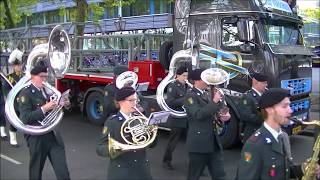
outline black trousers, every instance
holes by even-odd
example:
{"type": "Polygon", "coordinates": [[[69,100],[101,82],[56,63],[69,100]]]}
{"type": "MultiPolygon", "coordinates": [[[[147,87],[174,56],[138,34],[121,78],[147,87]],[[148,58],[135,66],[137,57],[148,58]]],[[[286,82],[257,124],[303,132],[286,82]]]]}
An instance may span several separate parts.
{"type": "Polygon", "coordinates": [[[29,180],[42,180],[42,172],[45,162],[48,157],[53,167],[55,173],[58,180],[69,180],[70,178],[68,168],[66,163],[66,159],[64,145],[58,143],[55,137],[53,132],[44,135],[34,136],[28,136],[27,141],[29,148],[30,153],[29,174],[29,180]]]}
{"type": "MultiPolygon", "coordinates": [[[[5,126],[6,126],[5,112],[4,107],[5,109],[5,104],[0,104],[0,126],[4,127],[5,126]]],[[[2,93],[1,91],[0,93],[2,93]]]]}
{"type": "Polygon", "coordinates": [[[188,175],[187,180],[198,180],[203,172],[206,165],[211,176],[212,180],[221,180],[225,179],[225,173],[224,168],[223,155],[222,151],[217,151],[213,153],[189,153],[189,158],[188,175]]]}
{"type": "Polygon", "coordinates": [[[163,162],[169,161],[170,163],[172,160],[172,154],[176,147],[183,132],[184,128],[171,128],[170,136],[169,137],[168,142],[163,159],[163,162]]]}

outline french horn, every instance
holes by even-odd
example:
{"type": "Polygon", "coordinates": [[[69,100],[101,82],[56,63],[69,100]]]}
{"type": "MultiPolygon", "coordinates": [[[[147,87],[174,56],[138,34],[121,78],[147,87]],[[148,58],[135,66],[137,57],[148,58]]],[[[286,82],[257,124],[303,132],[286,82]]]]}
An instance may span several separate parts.
{"type": "MultiPolygon", "coordinates": [[[[70,41],[67,32],[59,25],[54,27],[50,34],[49,38],[48,43],[44,44],[40,44],[35,46],[30,53],[27,60],[25,76],[21,78],[17,84],[12,88],[7,97],[5,105],[5,111],[8,121],[16,128],[26,134],[35,135],[39,135],[44,134],[51,130],[62,120],[63,114],[62,106],[60,105],[55,108],[47,115],[43,121],[41,121],[39,126],[33,125],[28,125],[23,123],[18,117],[14,108],[14,103],[16,98],[20,91],[31,84],[31,76],[30,72],[33,68],[37,62],[38,58],[48,57],[49,61],[49,72],[52,73],[55,78],[62,78],[68,69],[70,63],[71,53],[70,41]]],[[[50,92],[55,99],[61,99],[61,93],[47,82],[44,82],[44,87],[46,92],[50,92]]]]}
{"type": "Polygon", "coordinates": [[[155,125],[149,125],[149,121],[150,119],[148,118],[139,111],[138,108],[134,108],[138,114],[138,115],[132,117],[124,121],[121,127],[120,133],[122,138],[125,142],[126,144],[118,142],[110,136],[110,133],[108,136],[108,148],[109,156],[112,160],[113,159],[117,157],[123,153],[129,151],[137,150],[145,148],[151,145],[154,141],[156,139],[158,127],[155,125]]]}

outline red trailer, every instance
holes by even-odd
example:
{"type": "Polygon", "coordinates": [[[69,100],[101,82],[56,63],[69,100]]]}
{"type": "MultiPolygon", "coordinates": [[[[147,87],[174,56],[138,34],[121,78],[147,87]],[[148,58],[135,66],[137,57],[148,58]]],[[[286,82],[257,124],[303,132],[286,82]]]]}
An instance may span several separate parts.
{"type": "Polygon", "coordinates": [[[56,80],[56,88],[62,92],[68,89],[71,89],[71,101],[74,108],[79,107],[84,116],[91,122],[97,124],[103,124],[107,116],[104,110],[103,101],[104,92],[103,90],[106,85],[113,82],[113,68],[118,65],[127,65],[129,70],[133,71],[137,74],[139,78],[138,82],[149,82],[148,91],[155,91],[162,79],[167,75],[159,60],[160,46],[163,42],[168,41],[171,35],[159,34],[150,34],[142,33],[140,34],[128,34],[106,35],[100,35],[77,37],[78,39],[82,39],[83,45],[83,50],[72,49],[72,57],[69,71],[63,79],[56,80]]]}

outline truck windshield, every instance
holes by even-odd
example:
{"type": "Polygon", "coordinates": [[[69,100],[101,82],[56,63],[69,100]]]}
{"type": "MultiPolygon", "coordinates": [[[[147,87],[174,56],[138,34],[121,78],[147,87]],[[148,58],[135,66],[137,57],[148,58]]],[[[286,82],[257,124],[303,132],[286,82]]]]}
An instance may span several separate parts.
{"type": "Polygon", "coordinates": [[[271,22],[264,24],[264,25],[266,32],[267,37],[266,39],[267,43],[278,45],[300,45],[302,44],[302,40],[300,32],[296,25],[288,23],[289,24],[282,23],[278,23],[271,22]]]}

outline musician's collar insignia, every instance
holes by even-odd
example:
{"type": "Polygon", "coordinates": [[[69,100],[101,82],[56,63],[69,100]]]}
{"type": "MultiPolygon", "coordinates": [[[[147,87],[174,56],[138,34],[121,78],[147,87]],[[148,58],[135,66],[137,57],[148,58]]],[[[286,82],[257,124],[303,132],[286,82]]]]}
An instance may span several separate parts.
{"type": "Polygon", "coordinates": [[[104,95],[107,96],[108,96],[108,91],[105,91],[104,95]]]}
{"type": "Polygon", "coordinates": [[[105,134],[108,132],[108,128],[106,127],[104,127],[102,133],[105,134]]]}
{"type": "Polygon", "coordinates": [[[172,88],[170,86],[168,89],[168,92],[172,92],[172,88]]]}
{"type": "Polygon", "coordinates": [[[244,152],[244,156],[243,157],[246,163],[247,162],[251,162],[252,156],[253,155],[249,152],[244,152]]]}
{"type": "Polygon", "coordinates": [[[200,96],[201,95],[199,92],[196,94],[200,96]]]}
{"type": "Polygon", "coordinates": [[[25,102],[25,97],[23,96],[20,97],[20,102],[23,103],[25,102]]]}
{"type": "Polygon", "coordinates": [[[270,144],[272,142],[270,138],[265,138],[267,144],[270,144]]]}
{"type": "Polygon", "coordinates": [[[187,100],[189,104],[193,104],[193,100],[192,97],[188,98],[187,100]]]}
{"type": "Polygon", "coordinates": [[[256,97],[258,95],[255,93],[253,93],[253,96],[256,97]]]}
{"type": "Polygon", "coordinates": [[[123,119],[120,115],[118,118],[120,121],[123,120],[123,119]]]}
{"type": "Polygon", "coordinates": [[[31,93],[35,93],[35,90],[34,89],[30,90],[33,92],[31,93]]]}

